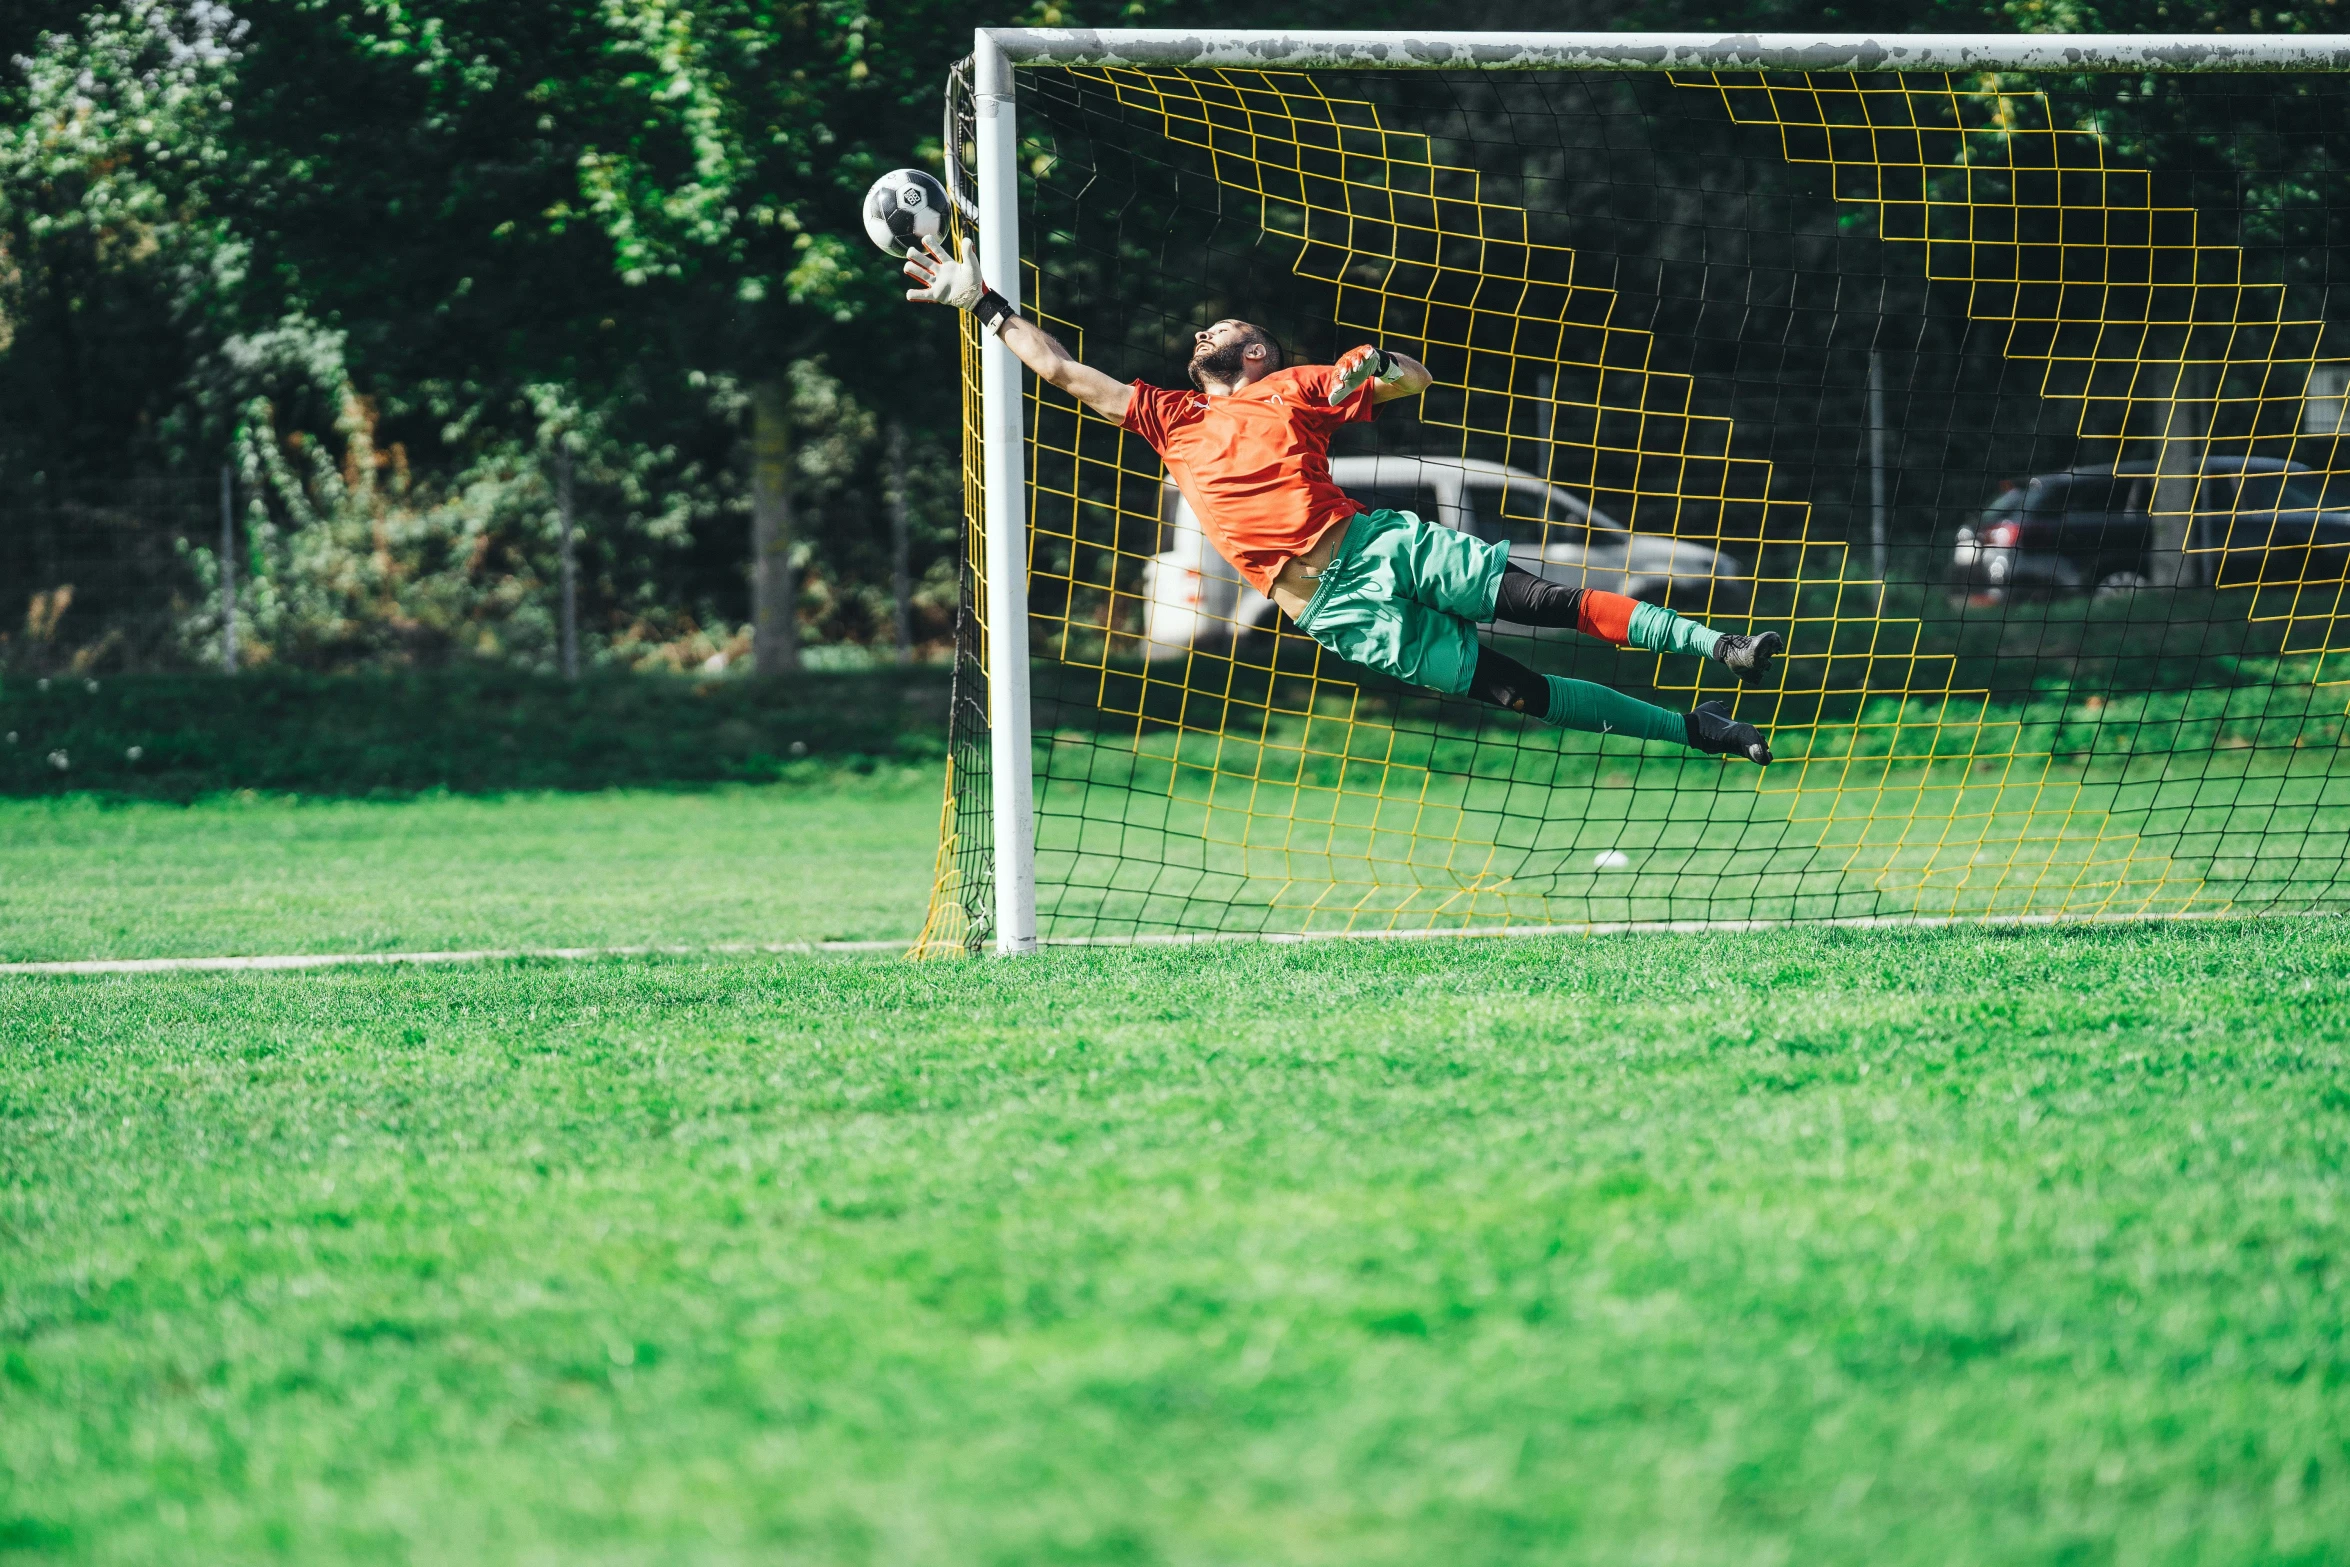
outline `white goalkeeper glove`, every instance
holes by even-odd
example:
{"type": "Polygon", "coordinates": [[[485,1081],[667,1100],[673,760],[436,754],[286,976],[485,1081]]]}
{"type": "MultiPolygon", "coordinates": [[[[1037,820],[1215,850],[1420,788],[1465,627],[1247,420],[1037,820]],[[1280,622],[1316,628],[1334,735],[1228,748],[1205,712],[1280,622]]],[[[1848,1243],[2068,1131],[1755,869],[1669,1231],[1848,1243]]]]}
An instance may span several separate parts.
{"type": "Polygon", "coordinates": [[[924,286],[906,291],[908,301],[948,305],[976,316],[984,327],[1000,332],[1002,321],[1014,313],[1009,304],[983,281],[972,238],[962,238],[959,258],[948,254],[933,237],[924,237],[922,251],[908,254],[904,274],[924,286]]]}
{"type": "Polygon", "coordinates": [[[1363,345],[1342,356],[1336,363],[1328,395],[1328,402],[1335,407],[1354,396],[1366,383],[1375,381],[1382,385],[1392,385],[1402,380],[1406,372],[1400,358],[1372,345],[1363,345]]]}

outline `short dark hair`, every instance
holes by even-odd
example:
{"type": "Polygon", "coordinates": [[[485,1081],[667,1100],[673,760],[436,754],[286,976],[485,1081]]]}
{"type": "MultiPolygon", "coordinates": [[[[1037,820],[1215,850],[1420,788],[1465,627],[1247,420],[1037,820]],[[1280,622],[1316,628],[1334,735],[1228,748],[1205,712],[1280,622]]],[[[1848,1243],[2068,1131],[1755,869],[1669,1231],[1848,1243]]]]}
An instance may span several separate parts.
{"type": "Polygon", "coordinates": [[[1285,362],[1285,354],[1280,344],[1262,327],[1246,321],[1236,321],[1246,334],[1246,341],[1251,344],[1260,344],[1267,349],[1268,369],[1280,369],[1285,362]]]}

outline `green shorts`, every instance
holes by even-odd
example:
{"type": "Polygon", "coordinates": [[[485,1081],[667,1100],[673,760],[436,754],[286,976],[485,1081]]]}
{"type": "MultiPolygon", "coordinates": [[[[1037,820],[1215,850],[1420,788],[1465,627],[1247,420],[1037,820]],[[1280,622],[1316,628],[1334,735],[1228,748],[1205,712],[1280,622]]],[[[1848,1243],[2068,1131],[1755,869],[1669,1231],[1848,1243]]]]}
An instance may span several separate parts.
{"type": "Polygon", "coordinates": [[[1347,660],[1447,694],[1463,693],[1472,681],[1477,659],[1476,623],[1492,619],[1498,586],[1509,561],[1506,542],[1489,543],[1401,510],[1377,510],[1354,515],[1296,625],[1319,644],[1347,660]]]}

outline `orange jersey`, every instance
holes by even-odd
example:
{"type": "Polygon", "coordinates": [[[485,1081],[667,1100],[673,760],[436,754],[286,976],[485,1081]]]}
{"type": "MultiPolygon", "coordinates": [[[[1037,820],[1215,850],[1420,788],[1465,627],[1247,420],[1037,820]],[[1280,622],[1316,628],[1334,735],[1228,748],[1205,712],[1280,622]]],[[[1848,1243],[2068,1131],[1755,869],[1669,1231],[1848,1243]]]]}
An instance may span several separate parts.
{"type": "Polygon", "coordinates": [[[1326,454],[1331,435],[1341,423],[1371,421],[1375,410],[1368,385],[1338,408],[1327,403],[1332,366],[1302,366],[1277,371],[1227,396],[1211,398],[1194,391],[1169,391],[1136,382],[1123,427],[1140,435],[1159,453],[1212,546],[1261,592],[1267,592],[1287,561],[1309,550],[1326,530],[1363,509],[1335,486],[1326,454]]]}

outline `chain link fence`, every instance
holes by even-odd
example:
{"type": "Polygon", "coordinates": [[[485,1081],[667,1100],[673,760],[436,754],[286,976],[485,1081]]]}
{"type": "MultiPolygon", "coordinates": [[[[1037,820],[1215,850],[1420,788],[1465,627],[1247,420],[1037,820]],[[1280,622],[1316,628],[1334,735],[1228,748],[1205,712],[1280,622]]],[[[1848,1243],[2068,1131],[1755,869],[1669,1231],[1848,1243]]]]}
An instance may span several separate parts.
{"type": "Polygon", "coordinates": [[[108,482],[28,483],[0,486],[0,671],[37,675],[113,670],[182,670],[234,662],[233,637],[223,638],[222,589],[212,562],[235,554],[219,550],[234,499],[225,474],[201,478],[137,478],[108,482]]]}
{"type": "MultiPolygon", "coordinates": [[[[226,468],[209,476],[0,484],[0,675],[231,671],[266,664],[336,669],[481,657],[576,673],[584,666],[708,671],[752,667],[739,560],[727,558],[739,521],[723,515],[682,541],[650,546],[610,528],[583,481],[575,508],[567,484],[550,484],[548,539],[441,527],[397,507],[299,537],[283,506],[226,468]]],[[[845,496],[803,508],[826,548],[804,546],[798,581],[801,665],[822,668],[933,661],[950,645],[955,580],[952,532],[910,504],[902,463],[884,469],[879,497],[845,496]]]]}

